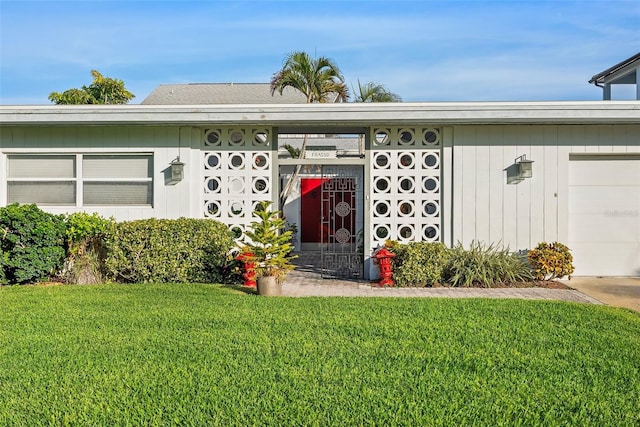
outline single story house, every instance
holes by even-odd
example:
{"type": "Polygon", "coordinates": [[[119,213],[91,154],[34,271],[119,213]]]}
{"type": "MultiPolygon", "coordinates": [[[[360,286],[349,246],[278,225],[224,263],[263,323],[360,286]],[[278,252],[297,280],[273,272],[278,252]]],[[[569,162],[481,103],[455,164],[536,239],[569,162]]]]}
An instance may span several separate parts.
{"type": "MultiPolygon", "coordinates": [[[[0,106],[0,205],[33,202],[53,213],[87,211],[122,220],[187,217],[216,219],[229,225],[239,238],[252,220],[252,211],[259,200],[270,200],[285,213],[287,221],[295,227],[297,250],[319,251],[318,261],[329,276],[375,277],[377,270],[370,258],[373,249],[390,239],[401,241],[440,241],[450,246],[459,242],[467,246],[473,241],[502,244],[513,250],[530,249],[542,241],[566,243],[573,252],[576,276],[640,276],[640,101],[548,102],[343,103],[329,104],[306,104],[293,100],[286,103],[222,103],[181,105],[176,101],[155,101],[140,105],[0,106]],[[308,149],[303,159],[291,157],[283,144],[300,147],[306,137],[308,149]]],[[[170,98],[184,88],[164,88],[170,98]]]]}

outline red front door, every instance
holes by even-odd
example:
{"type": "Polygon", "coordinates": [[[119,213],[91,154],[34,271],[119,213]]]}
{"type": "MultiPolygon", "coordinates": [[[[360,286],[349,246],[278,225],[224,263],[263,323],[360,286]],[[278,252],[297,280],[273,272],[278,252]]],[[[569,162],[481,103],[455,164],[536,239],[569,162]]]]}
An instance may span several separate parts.
{"type": "Polygon", "coordinates": [[[335,237],[336,231],[340,230],[339,236],[348,236],[346,241],[342,241],[338,238],[338,243],[355,243],[355,214],[354,210],[355,194],[352,188],[354,184],[352,178],[301,178],[301,243],[335,243],[331,237],[335,237]],[[326,188],[323,196],[323,183],[326,188]]]}
{"type": "Polygon", "coordinates": [[[326,178],[301,178],[301,243],[320,243],[322,234],[322,193],[322,183],[329,180],[326,178]]]}

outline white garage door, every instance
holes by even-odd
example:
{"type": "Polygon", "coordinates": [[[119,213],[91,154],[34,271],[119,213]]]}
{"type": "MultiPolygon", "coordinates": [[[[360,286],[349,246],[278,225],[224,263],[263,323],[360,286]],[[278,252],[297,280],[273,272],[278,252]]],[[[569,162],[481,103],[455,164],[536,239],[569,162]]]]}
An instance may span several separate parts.
{"type": "Polygon", "coordinates": [[[569,188],[569,240],[568,245],[573,254],[575,269],[574,275],[593,276],[640,276],[640,155],[576,156],[570,157],[569,188]]]}

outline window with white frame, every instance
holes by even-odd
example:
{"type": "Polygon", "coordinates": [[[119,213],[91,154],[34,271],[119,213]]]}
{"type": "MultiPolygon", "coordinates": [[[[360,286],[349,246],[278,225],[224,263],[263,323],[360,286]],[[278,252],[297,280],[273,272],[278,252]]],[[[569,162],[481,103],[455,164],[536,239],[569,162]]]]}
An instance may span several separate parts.
{"type": "Polygon", "coordinates": [[[151,154],[11,154],[7,156],[7,203],[35,203],[41,205],[70,206],[133,205],[151,206],[153,198],[153,159],[151,154]]]}

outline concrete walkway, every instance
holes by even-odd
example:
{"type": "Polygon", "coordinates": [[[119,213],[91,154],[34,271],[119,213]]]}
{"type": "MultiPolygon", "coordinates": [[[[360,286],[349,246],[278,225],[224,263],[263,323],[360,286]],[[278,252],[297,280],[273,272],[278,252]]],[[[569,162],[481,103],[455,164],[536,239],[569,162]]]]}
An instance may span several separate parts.
{"type": "Polygon", "coordinates": [[[608,305],[626,308],[640,312],[640,278],[620,277],[574,277],[568,281],[563,281],[566,285],[579,291],[608,305]]]}
{"type": "Polygon", "coordinates": [[[429,297],[452,298],[508,298],[568,301],[595,304],[602,304],[631,309],[640,312],[640,278],[617,278],[577,277],[561,282],[573,289],[519,288],[497,288],[493,289],[471,288],[380,288],[367,281],[326,279],[322,278],[321,272],[318,268],[320,253],[302,253],[294,262],[297,269],[289,273],[283,285],[283,294],[292,297],[327,296],[360,297],[429,297]]]}
{"type": "Polygon", "coordinates": [[[283,295],[292,297],[331,296],[354,297],[429,297],[452,298],[510,298],[536,300],[556,300],[596,304],[603,304],[599,300],[577,290],[536,288],[495,288],[491,289],[473,288],[379,288],[366,281],[323,279],[320,273],[308,268],[302,268],[289,273],[283,285],[283,295]]]}

